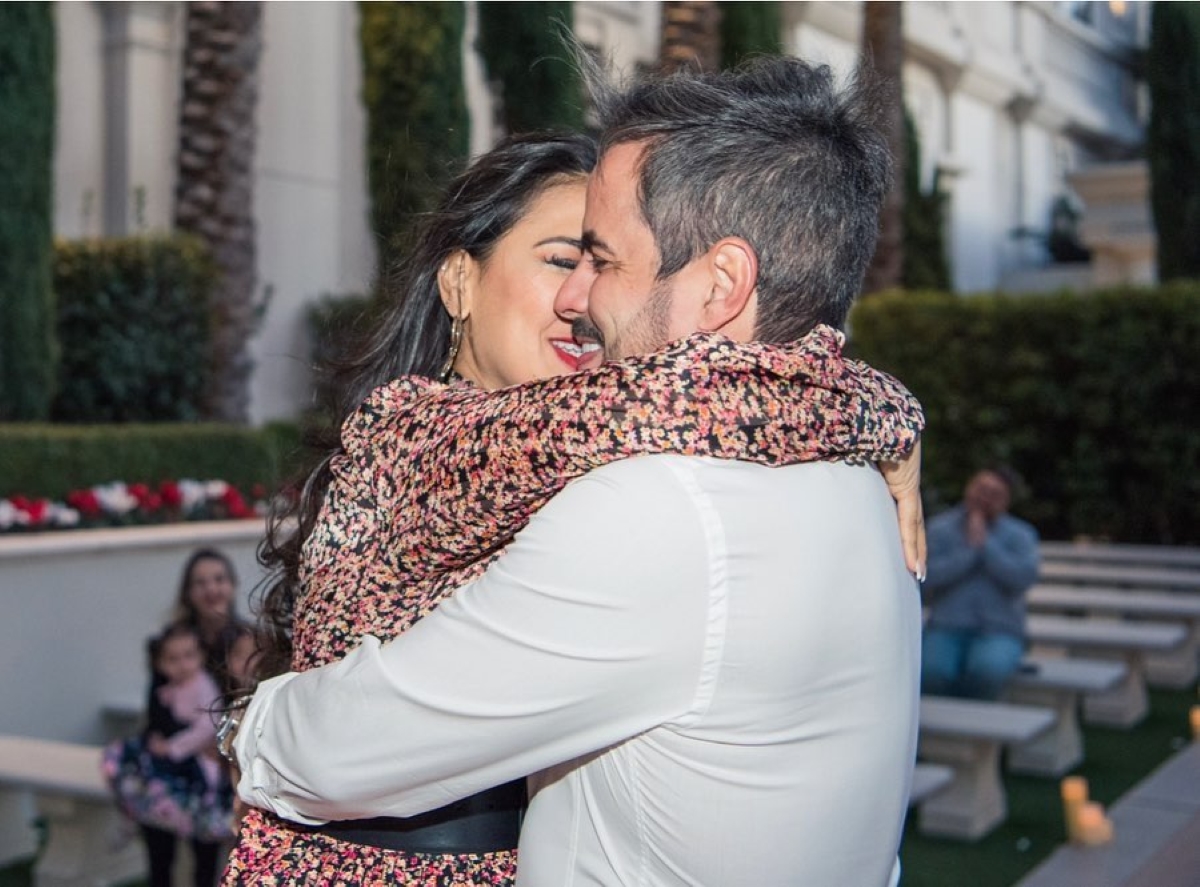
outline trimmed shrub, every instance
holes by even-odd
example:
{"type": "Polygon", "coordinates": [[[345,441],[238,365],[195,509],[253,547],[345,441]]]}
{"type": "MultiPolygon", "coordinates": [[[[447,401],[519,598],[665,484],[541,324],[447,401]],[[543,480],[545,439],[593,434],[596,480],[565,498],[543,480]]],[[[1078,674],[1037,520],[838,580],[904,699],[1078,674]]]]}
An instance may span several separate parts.
{"type": "Polygon", "coordinates": [[[54,7],[48,3],[0,3],[0,419],[46,419],[53,395],[56,354],[52,281],[52,194],[55,111],[55,58],[54,7]]]}
{"type": "Polygon", "coordinates": [[[367,115],[367,156],[373,226],[379,247],[379,268],[385,273],[404,252],[413,218],[433,207],[445,183],[463,166],[469,151],[469,126],[462,72],[461,47],[465,23],[465,4],[433,2],[364,2],[359,4],[363,75],[362,96],[367,115]]]}
{"type": "Polygon", "coordinates": [[[198,240],[183,236],[92,240],[58,244],[56,252],[55,287],[58,297],[58,333],[62,346],[59,391],[53,406],[53,419],[68,422],[184,421],[199,418],[209,368],[208,351],[211,333],[209,299],[215,277],[206,249],[198,240]]]}
{"type": "Polygon", "coordinates": [[[582,84],[559,33],[571,33],[573,26],[572,3],[561,0],[546,2],[481,2],[477,4],[479,15],[479,35],[477,46],[491,80],[498,82],[503,103],[503,117],[508,133],[517,133],[557,128],[581,129],[584,124],[582,84]]]}
{"type": "Polygon", "coordinates": [[[903,287],[910,289],[951,291],[952,285],[944,235],[948,196],[941,190],[939,173],[935,172],[930,189],[924,192],[921,187],[921,154],[918,133],[911,115],[905,107],[904,120],[906,155],[904,179],[903,233],[904,237],[903,264],[903,287]]]}
{"type": "Polygon", "coordinates": [[[1024,476],[1029,494],[1013,508],[1037,525],[1044,538],[1099,537],[1123,542],[1200,543],[1200,477],[1192,468],[1200,462],[1200,426],[1194,417],[1200,390],[1200,283],[1181,282],[1155,289],[1117,289],[1084,295],[952,297],[943,293],[893,292],[859,304],[852,313],[853,353],[903,380],[924,404],[929,425],[925,440],[924,485],[931,512],[958,501],[965,481],[975,468],[997,461],[1008,462],[1024,476]]]}
{"type": "Polygon", "coordinates": [[[258,429],[222,424],[194,424],[54,425],[38,423],[0,424],[0,497],[16,495],[62,499],[71,491],[117,481],[155,485],[166,479],[221,479],[247,491],[259,483],[274,491],[290,474],[300,448],[298,432],[290,424],[278,423],[258,429]]]}

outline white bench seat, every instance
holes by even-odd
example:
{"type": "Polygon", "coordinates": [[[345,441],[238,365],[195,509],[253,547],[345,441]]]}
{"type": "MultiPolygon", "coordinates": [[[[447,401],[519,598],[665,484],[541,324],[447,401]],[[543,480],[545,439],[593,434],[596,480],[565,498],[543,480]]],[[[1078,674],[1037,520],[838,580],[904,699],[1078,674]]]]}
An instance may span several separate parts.
{"type": "Polygon", "coordinates": [[[1084,701],[1084,718],[1090,723],[1129,728],[1144,719],[1150,709],[1145,674],[1147,654],[1173,652],[1187,641],[1189,633],[1187,627],[1179,623],[1131,622],[1113,619],[1080,618],[1032,613],[1026,620],[1026,636],[1037,653],[1044,647],[1064,648],[1073,656],[1115,658],[1126,662],[1126,676],[1111,690],[1086,694],[1084,701]]]}
{"type": "Polygon", "coordinates": [[[1020,671],[1010,680],[1006,693],[1007,700],[1019,704],[1044,706],[1057,712],[1054,726],[1028,742],[1009,746],[1007,758],[1008,768],[1014,772],[1055,777],[1065,774],[1084,759],[1083,735],[1079,723],[1080,698],[1083,694],[1109,692],[1125,678],[1128,668],[1124,662],[1114,660],[1026,656],[1020,671]]]}
{"type": "Polygon", "coordinates": [[[1028,742],[1053,726],[1057,714],[1051,709],[997,702],[985,702],[923,695],[920,702],[919,727],[919,756],[922,760],[948,766],[955,770],[951,784],[920,804],[918,828],[924,834],[970,840],[982,837],[1004,821],[1007,815],[1007,799],[1000,772],[1000,751],[1004,744],[1028,742]]]}
{"type": "Polygon", "coordinates": [[[947,766],[923,762],[917,762],[914,768],[912,786],[910,790],[909,801],[910,806],[917,805],[948,786],[953,781],[954,770],[947,766]]]}
{"type": "Polygon", "coordinates": [[[1149,545],[1110,543],[1044,541],[1039,545],[1043,561],[1057,561],[1079,563],[1109,564],[1144,567],[1167,567],[1200,569],[1200,548],[1183,546],[1149,545]]]}
{"type": "Polygon", "coordinates": [[[145,876],[145,863],[139,842],[121,839],[124,825],[100,771],[101,747],[14,736],[0,736],[0,810],[6,818],[0,826],[5,832],[29,829],[29,822],[11,819],[29,806],[25,801],[31,795],[36,801],[37,813],[47,821],[47,840],[34,868],[35,887],[74,887],[84,884],[94,887],[115,884],[145,876]]]}
{"type": "Polygon", "coordinates": [[[1096,615],[1116,615],[1141,619],[1177,620],[1187,625],[1189,636],[1183,644],[1167,653],[1148,654],[1146,661],[1146,674],[1149,685],[1178,689],[1190,687],[1200,676],[1200,594],[1149,590],[1130,590],[1096,586],[1038,585],[1029,591],[1026,598],[1030,608],[1042,611],[1076,611],[1096,615]]]}
{"type": "Polygon", "coordinates": [[[1181,591],[1200,591],[1200,569],[1126,566],[1063,562],[1047,562],[1040,564],[1039,581],[1049,583],[1067,583],[1119,587],[1139,587],[1149,589],[1181,591]]]}

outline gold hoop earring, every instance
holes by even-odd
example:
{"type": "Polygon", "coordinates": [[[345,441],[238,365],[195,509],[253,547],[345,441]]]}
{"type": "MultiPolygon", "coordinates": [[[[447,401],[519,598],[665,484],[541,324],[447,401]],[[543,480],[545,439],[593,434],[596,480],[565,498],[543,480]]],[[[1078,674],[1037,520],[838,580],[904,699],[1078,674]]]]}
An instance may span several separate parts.
{"type": "Polygon", "coordinates": [[[447,358],[438,376],[439,381],[443,383],[448,382],[453,371],[453,367],[461,346],[464,324],[462,319],[458,317],[453,317],[450,333],[450,345],[447,358]]]}

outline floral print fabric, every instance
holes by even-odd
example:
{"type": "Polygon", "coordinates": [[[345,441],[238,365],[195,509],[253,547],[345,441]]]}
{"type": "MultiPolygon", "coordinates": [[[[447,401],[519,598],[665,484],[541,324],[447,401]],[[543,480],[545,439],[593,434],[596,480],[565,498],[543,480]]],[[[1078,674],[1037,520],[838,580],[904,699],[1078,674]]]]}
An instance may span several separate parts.
{"type": "MultiPolygon", "coordinates": [[[[333,479],[313,533],[305,543],[301,575],[305,593],[296,606],[293,669],[302,671],[340,658],[368,634],[387,640],[403,632],[461,585],[480,575],[529,518],[570,480],[609,462],[637,455],[670,452],[779,465],[822,459],[873,461],[899,458],[912,449],[924,426],[919,404],[895,379],[842,356],[842,334],[820,326],[794,345],[738,344],[720,335],[698,333],[650,356],[609,363],[598,369],[489,393],[463,383],[447,386],[417,377],[401,378],[377,389],[342,426],[342,452],[332,461],[333,479]]],[[[516,851],[468,856],[429,856],[370,848],[295,829],[261,810],[247,815],[224,884],[311,885],[325,887],[354,884],[510,885],[514,876],[516,851]]]]}

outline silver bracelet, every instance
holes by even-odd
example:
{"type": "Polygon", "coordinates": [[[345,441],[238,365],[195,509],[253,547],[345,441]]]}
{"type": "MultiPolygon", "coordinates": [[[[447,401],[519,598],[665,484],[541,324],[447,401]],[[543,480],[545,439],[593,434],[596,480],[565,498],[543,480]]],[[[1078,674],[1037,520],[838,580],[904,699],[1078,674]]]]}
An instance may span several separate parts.
{"type": "Polygon", "coordinates": [[[237,765],[237,760],[233,748],[233,743],[241,723],[241,714],[250,701],[251,696],[244,696],[237,700],[223,713],[217,729],[216,736],[217,751],[227,762],[237,765]]]}

